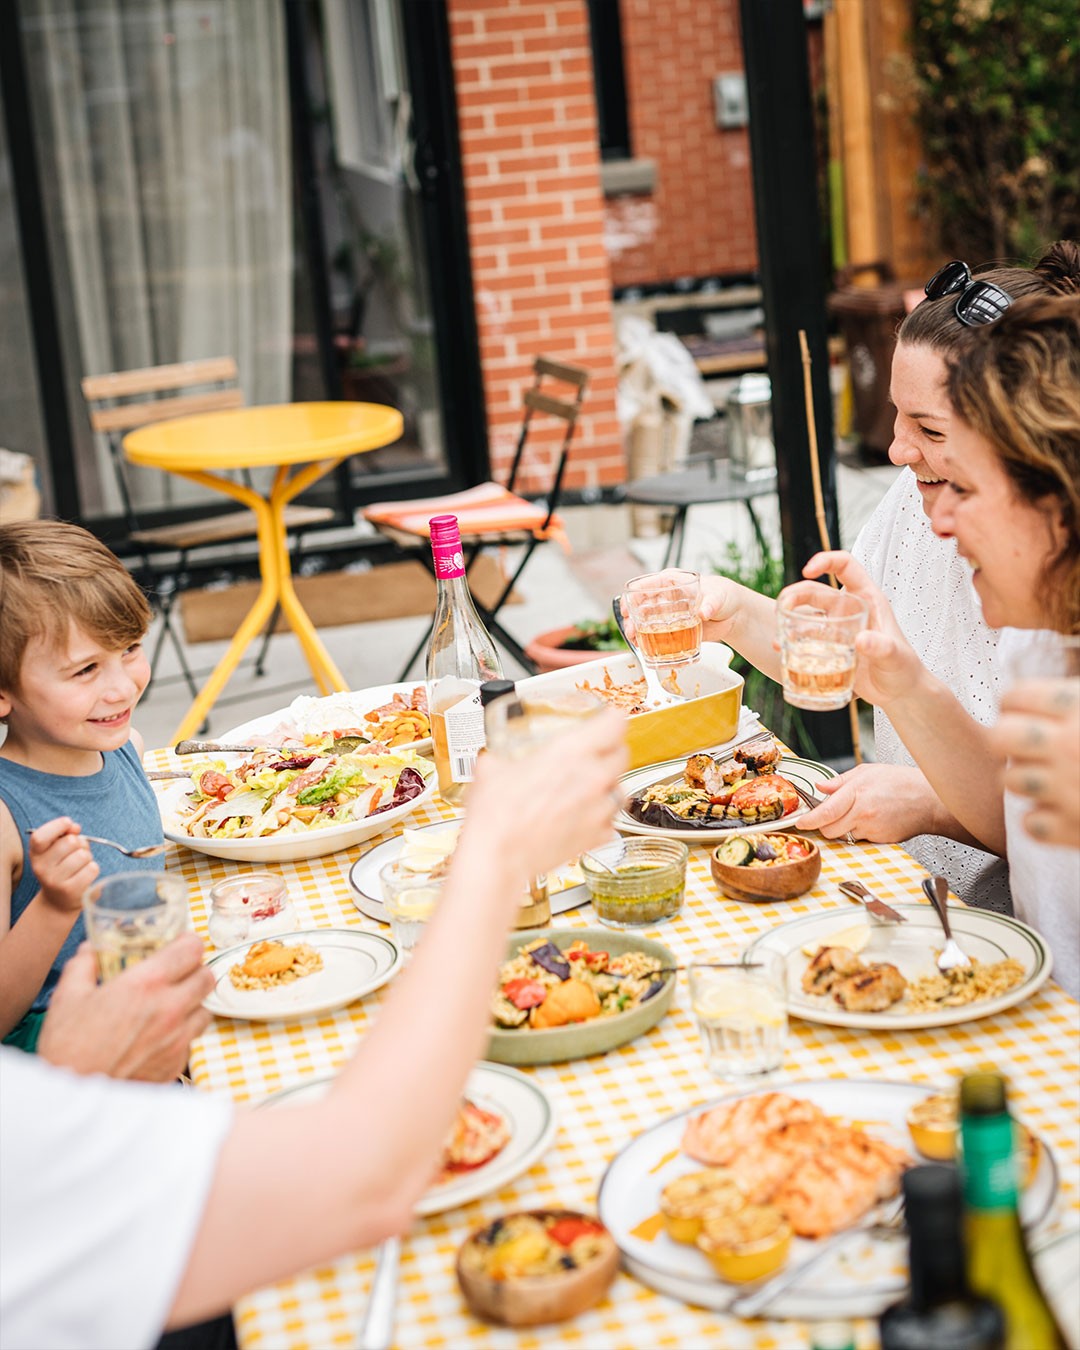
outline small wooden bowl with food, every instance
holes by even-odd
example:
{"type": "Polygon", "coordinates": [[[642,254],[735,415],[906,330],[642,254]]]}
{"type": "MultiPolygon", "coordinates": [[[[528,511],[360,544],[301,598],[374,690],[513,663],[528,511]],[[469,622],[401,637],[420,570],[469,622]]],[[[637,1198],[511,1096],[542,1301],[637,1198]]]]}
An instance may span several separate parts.
{"type": "Polygon", "coordinates": [[[767,834],[738,834],[720,843],[711,853],[711,871],[715,881],[726,896],[739,901],[768,902],[795,898],[811,888],[820,876],[822,862],[819,848],[813,841],[800,835],[775,832],[767,834]]]}
{"type": "Polygon", "coordinates": [[[470,1309],[479,1317],[511,1326],[529,1326],[565,1320],[586,1311],[601,1300],[615,1276],[619,1261],[618,1249],[606,1227],[591,1216],[558,1208],[511,1213],[474,1232],[460,1248],[456,1267],[459,1283],[470,1309]]]}

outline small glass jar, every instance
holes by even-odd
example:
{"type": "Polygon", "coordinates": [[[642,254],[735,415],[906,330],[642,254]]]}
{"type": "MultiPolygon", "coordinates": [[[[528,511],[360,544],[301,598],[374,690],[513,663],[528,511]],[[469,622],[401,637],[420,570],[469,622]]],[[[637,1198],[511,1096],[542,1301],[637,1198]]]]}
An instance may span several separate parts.
{"type": "Polygon", "coordinates": [[[687,846],[679,841],[638,837],[612,842],[582,856],[581,867],[597,919],[607,926],[618,929],[652,927],[667,921],[680,911],[684,898],[686,865],[689,854],[687,846]]]}
{"type": "Polygon", "coordinates": [[[218,949],[231,947],[250,939],[263,939],[294,931],[298,925],[297,915],[289,897],[284,879],[276,874],[253,872],[233,876],[215,884],[210,890],[211,910],[208,926],[210,941],[218,949]]]}

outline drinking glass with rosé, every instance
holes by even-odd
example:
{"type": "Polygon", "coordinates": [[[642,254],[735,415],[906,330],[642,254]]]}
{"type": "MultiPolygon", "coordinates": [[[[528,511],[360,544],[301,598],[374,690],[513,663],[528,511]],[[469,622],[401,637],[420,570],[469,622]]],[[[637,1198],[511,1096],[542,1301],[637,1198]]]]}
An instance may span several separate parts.
{"type": "Polygon", "coordinates": [[[853,696],[856,665],[855,639],[866,626],[868,614],[866,603],[855,595],[812,581],[795,583],[781,592],[777,603],[778,631],[784,699],[790,704],[799,708],[822,711],[839,709],[847,705],[853,696]]]}
{"type": "Polygon", "coordinates": [[[702,638],[702,619],[700,613],[701,579],[698,573],[680,569],[668,569],[663,572],[643,575],[627,581],[623,594],[626,611],[634,627],[636,644],[644,662],[651,667],[670,667],[689,663],[699,658],[702,638]]]}

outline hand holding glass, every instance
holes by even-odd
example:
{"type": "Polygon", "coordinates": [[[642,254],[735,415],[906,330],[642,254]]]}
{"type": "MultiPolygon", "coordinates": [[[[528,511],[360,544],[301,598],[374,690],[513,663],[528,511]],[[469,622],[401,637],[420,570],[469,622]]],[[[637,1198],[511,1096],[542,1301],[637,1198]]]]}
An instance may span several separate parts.
{"type": "Polygon", "coordinates": [[[855,638],[867,625],[867,605],[858,596],[816,582],[805,580],[784,589],[777,601],[778,633],[784,698],[791,705],[805,709],[823,711],[839,709],[847,705],[853,697],[856,665],[855,638]]]}
{"type": "Polygon", "coordinates": [[[714,964],[695,962],[688,967],[692,1010],[696,1020],[709,1073],[720,1079],[739,1080],[773,1072],[782,1067],[787,1028],[786,996],[787,982],[786,962],[778,953],[763,951],[754,954],[752,961],[714,964]]]}
{"type": "Polygon", "coordinates": [[[653,667],[681,665],[697,660],[700,654],[703,624],[700,613],[701,579],[698,573],[670,568],[662,573],[648,574],[634,578],[626,584],[623,595],[627,614],[634,627],[636,644],[644,663],[653,667]]]}
{"type": "Polygon", "coordinates": [[[119,974],[128,966],[147,957],[179,936],[188,927],[188,898],[186,885],[177,874],[148,871],[118,872],[101,878],[89,887],[82,899],[87,935],[96,955],[100,979],[104,982],[119,974]]]}

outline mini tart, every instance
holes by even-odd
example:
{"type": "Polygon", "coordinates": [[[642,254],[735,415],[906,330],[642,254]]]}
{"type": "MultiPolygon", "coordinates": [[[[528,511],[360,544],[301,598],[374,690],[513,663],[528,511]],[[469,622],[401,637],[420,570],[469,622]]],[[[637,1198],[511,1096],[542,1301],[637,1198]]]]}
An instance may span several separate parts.
{"type": "Polygon", "coordinates": [[[618,1249],[608,1230],[594,1217],[569,1210],[547,1209],[511,1213],[473,1233],[459,1249],[456,1266],[457,1279],[470,1310],[480,1318],[510,1326],[529,1326],[566,1320],[594,1306],[604,1295],[615,1276],[619,1261],[618,1249]]]}
{"type": "Polygon", "coordinates": [[[708,1258],[720,1276],[729,1282],[742,1283],[760,1280],[778,1271],[788,1260],[792,1237],[792,1229],[781,1213],[773,1207],[748,1205],[738,1211],[724,1217],[710,1216],[706,1218],[696,1244],[708,1258]]]}
{"type": "Polygon", "coordinates": [[[664,1187],[660,1199],[660,1208],[666,1231],[673,1240],[693,1245],[701,1232],[704,1220],[708,1216],[723,1217],[743,1207],[747,1202],[729,1170],[722,1168],[708,1168],[680,1176],[664,1187]]]}

